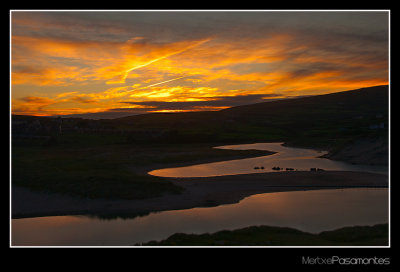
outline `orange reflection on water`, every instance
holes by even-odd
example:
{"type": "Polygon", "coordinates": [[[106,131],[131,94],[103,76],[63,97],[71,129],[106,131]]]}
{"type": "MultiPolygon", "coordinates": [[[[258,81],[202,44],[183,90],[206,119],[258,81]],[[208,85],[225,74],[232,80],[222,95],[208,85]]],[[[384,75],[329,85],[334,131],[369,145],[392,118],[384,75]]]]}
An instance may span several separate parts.
{"type": "Polygon", "coordinates": [[[308,232],[316,233],[348,226],[361,225],[374,225],[388,222],[388,189],[359,189],[340,189],[305,191],[269,193],[250,196],[235,204],[224,205],[213,207],[166,211],[153,213],[146,216],[129,219],[100,220],[95,218],[66,216],[19,219],[12,219],[12,245],[21,246],[32,246],[103,245],[132,245],[136,243],[165,239],[175,233],[211,233],[222,230],[229,230],[258,225],[289,227],[308,232]]]}

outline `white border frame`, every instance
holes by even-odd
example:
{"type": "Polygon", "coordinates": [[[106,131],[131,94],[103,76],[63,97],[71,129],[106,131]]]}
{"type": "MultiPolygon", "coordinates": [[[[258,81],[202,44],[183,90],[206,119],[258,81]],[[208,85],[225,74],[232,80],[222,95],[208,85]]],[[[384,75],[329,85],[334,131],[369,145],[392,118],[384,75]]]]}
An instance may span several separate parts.
{"type": "Polygon", "coordinates": [[[391,63],[390,59],[391,53],[391,23],[391,16],[390,9],[330,9],[303,9],[274,9],[270,10],[266,9],[201,9],[198,10],[194,9],[181,10],[171,9],[107,9],[104,10],[100,9],[56,9],[58,10],[44,9],[35,10],[29,9],[23,9],[19,10],[10,10],[9,14],[9,98],[9,173],[10,177],[9,182],[9,237],[9,246],[12,248],[391,248],[391,159],[391,154],[390,150],[391,142],[391,103],[391,63]],[[388,206],[389,246],[12,246],[12,240],[12,170],[11,156],[12,152],[11,143],[12,138],[11,135],[12,127],[11,112],[12,102],[11,93],[12,85],[11,81],[12,55],[12,12],[388,12],[388,66],[389,108],[388,125],[389,155],[388,176],[389,180],[388,185],[388,206]]]}

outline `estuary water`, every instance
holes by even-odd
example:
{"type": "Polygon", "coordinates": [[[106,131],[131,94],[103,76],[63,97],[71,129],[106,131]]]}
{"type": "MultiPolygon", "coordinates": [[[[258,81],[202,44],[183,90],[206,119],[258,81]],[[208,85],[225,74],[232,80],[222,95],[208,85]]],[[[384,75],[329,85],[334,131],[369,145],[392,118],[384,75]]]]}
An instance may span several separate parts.
{"type": "MultiPolygon", "coordinates": [[[[87,216],[57,216],[17,219],[12,219],[11,234],[11,246],[129,246],[154,240],[163,240],[175,233],[210,233],[222,230],[230,230],[257,225],[289,227],[308,232],[316,233],[348,226],[387,223],[389,219],[388,210],[389,206],[388,188],[353,188],[351,189],[335,189],[268,193],[249,196],[238,203],[213,207],[157,212],[144,216],[127,219],[118,218],[111,220],[87,216]]],[[[360,166],[319,158],[327,152],[308,149],[287,147],[279,143],[258,143],[252,144],[215,147],[223,149],[252,149],[273,151],[278,153],[268,156],[195,165],[184,167],[155,170],[149,174],[167,177],[202,177],[278,171],[272,167],[291,168],[295,171],[316,168],[328,170],[375,172],[387,174],[387,167],[360,166]]]]}
{"type": "Polygon", "coordinates": [[[387,174],[388,168],[383,166],[363,165],[355,165],[339,161],[335,161],[320,157],[327,153],[326,151],[320,151],[311,149],[287,147],[282,145],[284,143],[257,143],[253,144],[233,145],[214,147],[221,149],[244,150],[261,150],[277,152],[271,155],[244,159],[208,163],[182,167],[159,169],[148,173],[155,176],[170,177],[208,177],[213,176],[232,175],[279,171],[271,169],[275,167],[283,168],[286,172],[286,168],[301,171],[308,171],[312,168],[317,168],[325,170],[346,171],[355,171],[381,173],[387,174]]]}
{"type": "Polygon", "coordinates": [[[141,217],[130,219],[121,219],[107,220],[83,216],[62,216],[42,217],[12,220],[12,246],[130,246],[152,240],[162,240],[175,233],[211,233],[223,230],[230,230],[257,225],[263,225],[289,227],[312,233],[335,229],[347,226],[362,225],[372,225],[388,222],[388,189],[382,188],[358,188],[354,189],[340,189],[284,192],[260,194],[247,197],[238,203],[213,207],[157,212],[141,217]]]}

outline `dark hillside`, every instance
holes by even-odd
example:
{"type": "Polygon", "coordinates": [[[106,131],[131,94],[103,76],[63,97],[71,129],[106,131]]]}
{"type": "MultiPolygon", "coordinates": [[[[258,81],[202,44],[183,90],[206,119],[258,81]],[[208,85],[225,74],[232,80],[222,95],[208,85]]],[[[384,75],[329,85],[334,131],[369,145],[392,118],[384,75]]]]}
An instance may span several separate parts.
{"type": "Polygon", "coordinates": [[[300,109],[311,109],[317,106],[318,107],[334,106],[335,110],[340,108],[344,109],[355,106],[358,108],[364,108],[372,110],[376,107],[388,107],[388,85],[384,85],[380,86],[377,86],[335,93],[292,99],[281,100],[234,107],[220,111],[226,114],[233,114],[244,113],[255,114],[263,112],[266,113],[272,113],[274,112],[282,114],[289,110],[300,109]]]}
{"type": "Polygon", "coordinates": [[[221,111],[225,116],[225,118],[231,118],[238,122],[243,122],[257,126],[267,126],[279,128],[289,133],[287,140],[295,144],[324,147],[338,144],[361,137],[378,137],[387,136],[388,120],[388,86],[385,85],[343,92],[296,99],[283,100],[236,107],[221,111]]]}
{"type": "Polygon", "coordinates": [[[120,198],[139,199],[157,196],[167,193],[181,193],[181,188],[158,177],[148,176],[141,169],[153,169],[156,163],[160,169],[164,165],[174,163],[197,163],[202,160],[210,160],[214,161],[264,155],[261,151],[241,151],[214,149],[213,146],[226,144],[280,141],[290,145],[320,148],[330,151],[327,158],[363,164],[388,164],[388,85],[369,88],[327,95],[263,103],[237,107],[216,112],[202,112],[140,115],[110,120],[95,120],[75,118],[20,116],[12,116],[12,168],[13,185],[92,198],[120,198]]]}
{"type": "MultiPolygon", "coordinates": [[[[68,134],[73,135],[74,142],[85,138],[87,134],[103,135],[98,138],[104,139],[108,138],[107,142],[116,140],[120,143],[134,144],[155,143],[166,144],[177,143],[235,143],[271,141],[283,141],[290,145],[321,148],[335,151],[354,143],[380,142],[383,147],[387,146],[388,128],[388,86],[384,85],[330,94],[299,98],[274,101],[234,107],[219,111],[190,112],[182,113],[153,113],[106,120],[92,120],[77,118],[58,118],[23,116],[13,116],[13,133],[17,136],[33,135],[43,137],[52,136],[52,140],[56,139],[66,138],[68,134]]],[[[379,147],[380,153],[385,154],[385,148],[379,147]]],[[[89,136],[89,142],[93,142],[93,136],[89,136]]],[[[366,148],[363,152],[369,152],[366,148]]]]}
{"type": "Polygon", "coordinates": [[[324,95],[283,100],[234,107],[216,112],[203,112],[141,115],[116,119],[114,121],[134,128],[161,129],[172,130],[175,137],[196,139],[200,140],[222,142],[263,141],[284,141],[296,145],[309,146],[325,148],[334,148],[360,138],[379,138],[387,136],[388,120],[388,86],[384,85],[324,95]]]}

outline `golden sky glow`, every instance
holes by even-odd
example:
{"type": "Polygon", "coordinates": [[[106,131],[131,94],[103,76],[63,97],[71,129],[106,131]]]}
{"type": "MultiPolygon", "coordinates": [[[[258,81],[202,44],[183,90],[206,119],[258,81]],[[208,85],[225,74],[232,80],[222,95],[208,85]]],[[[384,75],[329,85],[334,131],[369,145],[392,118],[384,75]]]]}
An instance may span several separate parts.
{"type": "Polygon", "coordinates": [[[126,115],[150,112],[175,112],[193,110],[217,110],[232,106],[267,101],[271,99],[328,93],[377,85],[388,84],[388,12],[377,12],[153,12],[36,12],[12,11],[11,16],[11,83],[12,113],[34,115],[62,115],[107,112],[110,118],[126,115]]]}

